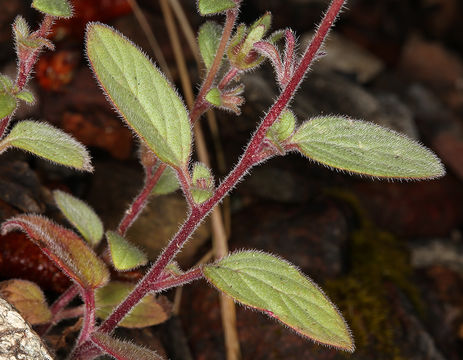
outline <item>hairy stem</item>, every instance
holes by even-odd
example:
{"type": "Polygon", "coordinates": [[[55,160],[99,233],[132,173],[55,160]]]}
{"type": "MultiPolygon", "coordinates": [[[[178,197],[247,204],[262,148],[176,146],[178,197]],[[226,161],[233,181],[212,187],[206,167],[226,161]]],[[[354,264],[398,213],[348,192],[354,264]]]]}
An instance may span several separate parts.
{"type": "Polygon", "coordinates": [[[162,162],[157,169],[153,173],[149,168],[147,171],[145,180],[145,184],[138,196],[135,199],[129,208],[126,212],[124,218],[122,219],[118,228],[118,233],[124,236],[128,229],[133,223],[144,208],[150,195],[152,190],[159,180],[167,165],[162,162]]]}
{"type": "Polygon", "coordinates": [[[208,108],[207,102],[205,101],[205,97],[212,85],[220,68],[225,51],[231,36],[232,31],[233,31],[238,14],[239,8],[239,2],[236,7],[227,11],[225,24],[221,39],[213,62],[201,87],[194,106],[190,116],[191,122],[194,123],[208,108]]]}
{"type": "Polygon", "coordinates": [[[150,291],[160,278],[165,268],[174,258],[188,239],[212,208],[221,201],[253,166],[262,161],[262,145],[267,131],[280,115],[289,103],[304,77],[346,0],[333,0],[320,25],[311,43],[307,48],[290,81],[261,123],[252,138],[245,152],[236,166],[220,185],[212,197],[200,205],[191,209],[188,218],[158,258],[153,266],[130,294],[100,326],[99,331],[110,333],[135,305],[150,291]]]}
{"type": "Polygon", "coordinates": [[[82,289],[82,295],[85,306],[85,311],[83,325],[77,344],[80,345],[87,341],[90,335],[93,331],[95,323],[95,309],[96,311],[95,300],[94,289],[82,289]]]}
{"type": "MultiPolygon", "coordinates": [[[[23,90],[29,78],[35,64],[37,62],[40,51],[34,51],[30,56],[24,59],[19,58],[18,73],[15,81],[15,85],[19,91],[23,90]]],[[[46,15],[41,23],[39,29],[35,33],[39,37],[47,37],[50,31],[53,24],[54,19],[51,15],[46,15]]],[[[0,120],[0,139],[4,137],[6,131],[11,120],[12,116],[10,115],[0,120]]]]}

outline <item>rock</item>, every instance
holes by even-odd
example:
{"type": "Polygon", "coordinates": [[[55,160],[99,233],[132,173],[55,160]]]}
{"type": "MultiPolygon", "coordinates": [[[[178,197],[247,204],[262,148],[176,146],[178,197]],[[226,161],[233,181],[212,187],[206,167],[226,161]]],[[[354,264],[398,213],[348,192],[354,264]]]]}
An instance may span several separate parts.
{"type": "Polygon", "coordinates": [[[30,359],[45,360],[53,360],[53,358],[39,337],[31,327],[9,303],[0,298],[0,359],[9,360],[26,360],[30,359]]]}
{"type": "Polygon", "coordinates": [[[431,239],[429,240],[423,240],[419,242],[414,242],[410,244],[411,250],[411,263],[416,268],[424,268],[434,266],[442,266],[457,272],[463,276],[463,244],[452,242],[447,239],[431,239]]]}

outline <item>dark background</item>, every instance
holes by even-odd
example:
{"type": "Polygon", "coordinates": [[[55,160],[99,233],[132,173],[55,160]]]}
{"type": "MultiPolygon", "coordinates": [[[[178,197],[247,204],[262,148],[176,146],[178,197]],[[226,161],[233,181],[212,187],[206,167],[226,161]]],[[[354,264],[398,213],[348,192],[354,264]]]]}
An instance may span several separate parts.
{"type": "MultiPolygon", "coordinates": [[[[313,68],[293,102],[293,109],[300,121],[319,114],[343,114],[375,122],[402,132],[420,141],[439,155],[448,170],[443,179],[420,182],[392,182],[353,177],[326,169],[294,154],[272,160],[256,169],[232,193],[226,222],[230,224],[230,249],[254,248],[278,254],[295,264],[321,286],[346,317],[356,340],[357,350],[353,355],[345,354],[308,342],[259,313],[238,307],[238,330],[244,359],[460,359],[463,352],[463,154],[463,3],[458,0],[365,0],[350,1],[326,47],[328,55],[313,68]]],[[[106,102],[88,68],[83,53],[83,32],[86,21],[99,20],[115,26],[152,56],[147,40],[125,0],[107,1],[75,0],[76,16],[57,25],[53,35],[57,48],[56,52],[45,52],[38,63],[30,87],[40,101],[36,107],[22,106],[15,119],[43,119],[71,133],[91,149],[95,171],[94,175],[83,175],[13,151],[3,154],[0,166],[0,216],[2,220],[21,212],[42,213],[61,221],[49,191],[59,188],[87,200],[99,213],[108,229],[114,229],[127,205],[141,186],[143,174],[137,160],[137,142],[106,102]]],[[[180,315],[181,332],[177,322],[146,330],[140,339],[159,334],[171,359],[189,358],[170,346],[181,338],[187,341],[189,352],[194,359],[225,359],[225,354],[217,293],[202,281],[185,287],[180,315]]],[[[256,125],[277,95],[271,66],[265,65],[243,78],[247,100],[240,117],[217,111],[224,162],[217,156],[212,135],[205,120],[203,127],[219,179],[235,164],[256,125]]],[[[20,277],[39,282],[51,300],[68,285],[68,280],[55,269],[19,233],[2,239],[0,243],[0,276],[4,279],[20,277]]],[[[302,41],[308,37],[328,3],[321,0],[249,0],[244,2],[239,20],[249,24],[269,9],[273,14],[273,29],[292,27],[302,41]]],[[[185,208],[181,195],[177,194],[154,198],[129,235],[130,240],[143,245],[153,259],[184,218],[185,208]]],[[[16,63],[11,35],[11,25],[16,14],[23,14],[32,25],[41,20],[28,1],[0,0],[0,72],[14,75],[16,63]]],[[[174,79],[179,80],[161,11],[156,0],[139,2],[169,63],[174,79]]],[[[206,223],[181,255],[181,264],[190,266],[210,249],[210,232],[206,223]]],[[[181,1],[195,30],[204,21],[196,14],[194,1],[181,1]]],[[[184,49],[194,83],[199,84],[198,72],[192,55],[185,42],[184,49]]]]}

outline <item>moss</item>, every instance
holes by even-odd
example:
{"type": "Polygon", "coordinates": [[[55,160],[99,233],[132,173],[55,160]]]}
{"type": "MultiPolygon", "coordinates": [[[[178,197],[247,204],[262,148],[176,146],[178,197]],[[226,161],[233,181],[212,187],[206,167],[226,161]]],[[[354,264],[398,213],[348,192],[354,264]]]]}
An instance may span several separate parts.
{"type": "Polygon", "coordinates": [[[350,241],[349,258],[350,270],[344,277],[328,282],[325,287],[335,303],[339,306],[351,327],[356,339],[356,343],[359,353],[373,353],[378,354],[377,359],[402,359],[399,348],[396,329],[400,327],[399,320],[394,316],[388,291],[388,284],[393,284],[404,292],[416,307],[420,308],[417,290],[410,279],[412,271],[407,250],[398,239],[391,234],[380,230],[371,222],[355,197],[347,193],[335,191],[330,194],[348,203],[354,210],[359,221],[358,228],[351,234],[350,241]]]}

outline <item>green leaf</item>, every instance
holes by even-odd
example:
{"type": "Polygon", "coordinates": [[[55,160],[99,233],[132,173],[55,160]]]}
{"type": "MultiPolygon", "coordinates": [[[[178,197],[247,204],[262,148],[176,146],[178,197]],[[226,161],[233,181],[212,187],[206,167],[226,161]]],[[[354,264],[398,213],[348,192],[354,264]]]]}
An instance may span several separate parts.
{"type": "Polygon", "coordinates": [[[180,167],[188,163],[190,155],[192,134],[188,115],[183,102],[163,75],[137,47],[113,29],[98,23],[91,23],[87,26],[86,43],[87,52],[92,68],[104,90],[129,126],[140,136],[157,156],[161,160],[174,167],[180,167]]]}
{"type": "Polygon", "coordinates": [[[111,231],[106,231],[106,237],[108,241],[110,251],[113,264],[115,268],[120,271],[126,271],[131,270],[137,267],[145,265],[148,261],[146,255],[139,249],[124,238],[115,232],[111,231]]]}
{"type": "Polygon", "coordinates": [[[33,0],[32,5],[35,9],[44,13],[50,15],[57,17],[62,17],[67,18],[72,16],[72,8],[70,4],[67,0],[33,0]]]}
{"type": "MultiPolygon", "coordinates": [[[[167,312],[156,300],[155,295],[150,293],[146,295],[124,319],[120,324],[120,326],[130,328],[140,328],[159,324],[167,320],[169,316],[167,312]]],[[[104,320],[112,313],[113,309],[123,301],[136,285],[130,283],[117,281],[112,281],[104,287],[96,290],[95,293],[96,309],[96,315],[104,320]]]]}
{"type": "Polygon", "coordinates": [[[67,229],[56,224],[47,218],[37,215],[20,215],[9,219],[2,224],[2,234],[17,230],[23,231],[57,266],[61,270],[79,284],[82,288],[97,288],[106,284],[109,279],[109,272],[106,266],[78,235],[67,229]]]}
{"type": "Polygon", "coordinates": [[[224,29],[220,25],[212,21],[208,21],[200,27],[198,35],[198,40],[200,52],[202,58],[208,70],[211,67],[217,52],[219,46],[221,35],[224,29]]]}
{"type": "Polygon", "coordinates": [[[15,110],[17,106],[16,98],[11,94],[7,92],[3,91],[0,91],[0,119],[2,119],[11,115],[15,110]]]}
{"type": "Polygon", "coordinates": [[[163,195],[171,193],[175,191],[180,187],[177,176],[175,170],[170,167],[167,167],[159,179],[152,191],[152,195],[163,195]]]}
{"type": "Polygon", "coordinates": [[[7,137],[3,141],[3,146],[11,146],[22,149],[49,160],[63,165],[73,167],[80,170],[89,171],[93,170],[90,160],[90,156],[85,147],[69,135],[62,131],[48,124],[34,121],[21,121],[15,125],[7,137]]]}
{"type": "Polygon", "coordinates": [[[198,0],[198,8],[199,12],[202,16],[216,14],[224,12],[227,10],[234,8],[237,4],[232,0],[198,0]]]}
{"type": "Polygon", "coordinates": [[[202,203],[207,200],[213,195],[214,189],[214,179],[212,175],[211,171],[207,166],[199,162],[194,164],[193,169],[191,189],[192,196],[194,201],[198,204],[202,203]]]}
{"type": "Polygon", "coordinates": [[[220,90],[217,88],[213,88],[206,94],[205,98],[209,103],[218,107],[222,105],[221,94],[220,90]]]}
{"type": "Polygon", "coordinates": [[[158,360],[156,359],[162,360],[163,358],[153,351],[139,346],[127,341],[120,340],[113,337],[107,334],[99,332],[93,332],[91,335],[91,339],[96,345],[102,349],[107,353],[112,356],[116,359],[123,360],[158,360]]]}
{"type": "Polygon", "coordinates": [[[94,247],[99,243],[103,236],[103,225],[100,219],[93,209],[83,201],[67,193],[57,190],[53,192],[54,199],[58,207],[70,223],[77,229],[87,242],[91,244],[94,247]]]}
{"type": "Polygon", "coordinates": [[[0,296],[6,300],[16,308],[25,320],[29,322],[32,325],[43,324],[50,321],[52,316],[51,312],[48,307],[45,297],[39,286],[30,281],[15,279],[6,281],[0,282],[0,296]]]}
{"type": "Polygon", "coordinates": [[[215,286],[241,303],[259,310],[291,327],[297,332],[318,342],[329,345],[348,351],[353,351],[354,345],[348,327],[335,307],[318,287],[309,279],[303,275],[292,265],[271,255],[254,251],[245,251],[232,254],[215,264],[204,266],[203,272],[206,278],[215,286]]]}
{"type": "Polygon", "coordinates": [[[16,98],[17,98],[24,101],[28,104],[34,104],[36,100],[35,101],[35,97],[30,91],[26,90],[23,90],[16,94],[16,98]]]}
{"type": "Polygon", "coordinates": [[[291,140],[297,147],[299,151],[310,158],[323,164],[334,168],[375,177],[388,178],[420,179],[442,177],[445,173],[443,165],[435,154],[417,142],[413,141],[402,135],[391,130],[363,121],[347,119],[343,117],[328,116],[315,118],[306,122],[296,131],[291,140]]]}

